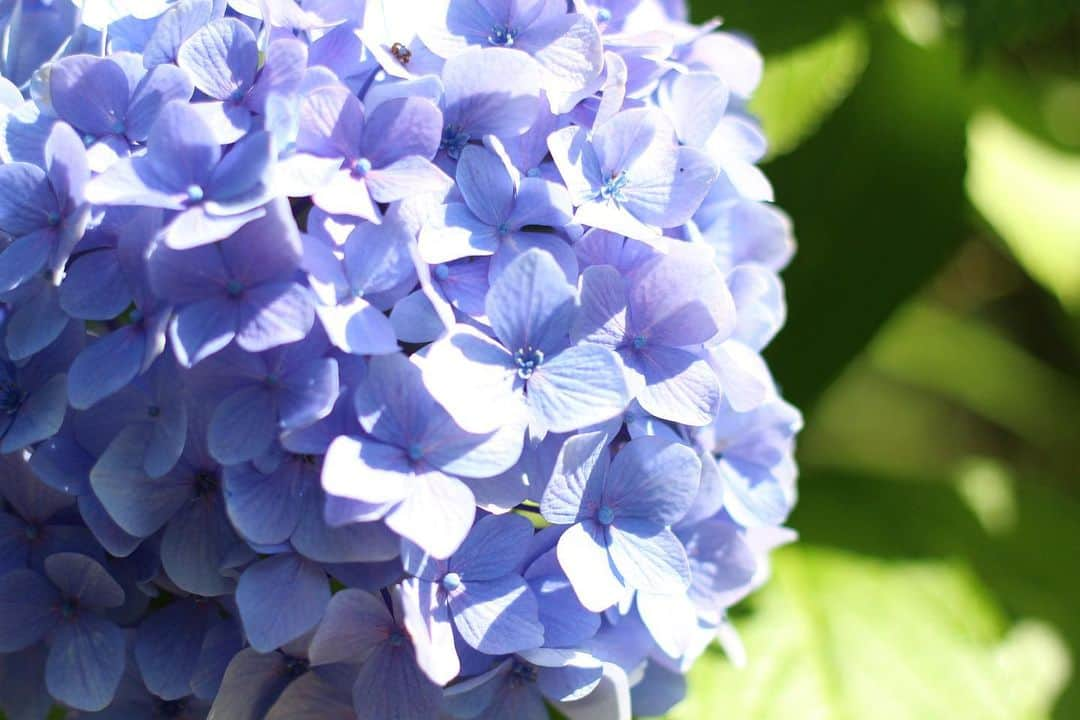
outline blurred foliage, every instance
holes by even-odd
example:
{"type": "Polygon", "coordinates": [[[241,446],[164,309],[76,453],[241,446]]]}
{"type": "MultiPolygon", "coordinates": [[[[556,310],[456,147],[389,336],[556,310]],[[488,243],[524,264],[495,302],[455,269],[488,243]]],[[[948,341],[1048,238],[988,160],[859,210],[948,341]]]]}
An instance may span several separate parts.
{"type": "Polygon", "coordinates": [[[689,699],[670,714],[671,720],[729,717],[739,720],[905,718],[1069,720],[1080,717],[1080,579],[1075,568],[1080,545],[1080,107],[1080,0],[690,0],[697,18],[721,15],[729,28],[753,35],[766,55],[766,75],[754,105],[774,143],[767,169],[779,202],[794,218],[800,253],[787,273],[790,323],[767,353],[781,386],[808,416],[800,447],[800,503],[789,524],[800,532],[800,543],[777,552],[772,582],[732,614],[750,657],[746,669],[735,669],[718,650],[708,652],[692,673],[689,699]]]}

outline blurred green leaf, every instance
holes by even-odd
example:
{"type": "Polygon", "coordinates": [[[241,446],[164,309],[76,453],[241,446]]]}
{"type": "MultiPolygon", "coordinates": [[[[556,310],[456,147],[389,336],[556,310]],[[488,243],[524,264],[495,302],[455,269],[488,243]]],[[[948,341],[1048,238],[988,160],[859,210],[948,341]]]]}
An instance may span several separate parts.
{"type": "Polygon", "coordinates": [[[770,156],[782,155],[790,151],[818,128],[822,122],[849,94],[865,68],[868,56],[868,39],[861,23],[847,22],[835,31],[808,44],[768,58],[762,83],[751,102],[751,109],[762,119],[770,144],[770,156]]]}
{"type": "Polygon", "coordinates": [[[689,0],[695,20],[701,21],[713,17],[723,18],[726,27],[751,36],[762,51],[768,54],[798,47],[837,30],[848,20],[862,18],[868,10],[878,4],[875,0],[817,0],[811,3],[786,0],[689,0]]]}
{"type": "Polygon", "coordinates": [[[1016,626],[1003,636],[1002,621],[973,576],[962,567],[944,561],[884,562],[833,550],[803,546],[784,549],[777,554],[773,579],[762,593],[751,618],[741,628],[751,663],[745,670],[736,670],[712,653],[693,670],[690,698],[671,715],[671,720],[692,720],[720,716],[751,720],[863,720],[923,720],[930,718],[1028,720],[1045,717],[1068,673],[1069,656],[1051,629],[1030,621],[1016,626]]]}
{"type": "Polygon", "coordinates": [[[1001,48],[1009,48],[1030,40],[1034,37],[1060,27],[1069,14],[1077,11],[1080,7],[1076,0],[955,0],[949,4],[962,7],[965,33],[972,57],[979,58],[989,51],[1001,48]]]}
{"type": "Polygon", "coordinates": [[[973,204],[1002,238],[1013,254],[1030,275],[1058,297],[1065,306],[1080,313],[1080,202],[1080,156],[1061,151],[1028,135],[995,113],[981,112],[973,118],[968,131],[969,155],[967,190],[973,204]]]}
{"type": "MultiPolygon", "coordinates": [[[[840,549],[886,565],[950,562],[962,557],[990,597],[1012,618],[1034,618],[1054,625],[1065,638],[1075,659],[1080,657],[1080,578],[1074,570],[1076,549],[1080,547],[1080,503],[1030,477],[1013,478],[994,492],[1008,492],[1007,511],[992,522],[986,522],[985,510],[971,500],[970,473],[985,466],[980,460],[954,479],[945,473],[913,479],[834,469],[808,471],[801,480],[801,502],[791,522],[801,533],[801,546],[840,549]]],[[[1061,720],[1080,718],[1080,677],[1073,677],[1052,716],[1061,720]]]]}
{"type": "Polygon", "coordinates": [[[991,328],[974,320],[961,318],[926,303],[914,303],[905,308],[882,332],[870,349],[871,363],[892,376],[950,399],[1016,434],[1035,447],[1059,452],[1066,458],[1076,459],[1076,428],[1080,421],[1080,389],[1072,378],[1044,363],[991,328]]]}
{"type": "Polygon", "coordinates": [[[854,91],[811,138],[793,152],[766,165],[777,191],[778,201],[794,218],[800,253],[786,274],[790,322],[767,353],[786,395],[806,410],[865,345],[895,308],[926,283],[955,251],[965,234],[967,208],[963,190],[965,133],[968,114],[965,77],[959,50],[946,45],[920,47],[901,37],[892,25],[880,19],[870,24],[870,62],[854,91]]]}

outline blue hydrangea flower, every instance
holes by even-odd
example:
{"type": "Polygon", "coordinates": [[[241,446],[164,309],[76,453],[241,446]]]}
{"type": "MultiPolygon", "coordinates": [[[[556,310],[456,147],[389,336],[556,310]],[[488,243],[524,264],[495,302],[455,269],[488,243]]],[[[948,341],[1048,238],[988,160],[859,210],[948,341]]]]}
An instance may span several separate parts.
{"type": "Polygon", "coordinates": [[[419,250],[424,260],[435,265],[469,257],[493,255],[490,270],[493,279],[517,257],[532,247],[545,250],[555,258],[569,280],[577,277],[577,263],[573,251],[563,239],[548,232],[538,232],[529,228],[543,227],[561,229],[570,223],[572,211],[565,188],[538,178],[522,178],[493,152],[476,146],[466,146],[460,152],[455,178],[464,202],[444,205],[430,216],[419,237],[419,250]]]}
{"type": "Polygon", "coordinates": [[[0,651],[8,652],[22,650],[50,636],[50,647],[46,668],[46,681],[49,692],[59,700],[81,710],[100,710],[110,702],[118,686],[125,667],[125,642],[122,630],[103,616],[104,611],[124,603],[124,591],[100,564],[89,557],[74,553],[57,553],[45,559],[44,576],[32,570],[14,570],[0,578],[0,651]]]}
{"type": "Polygon", "coordinates": [[[728,609],[768,578],[768,553],[794,536],[783,527],[795,499],[794,439],[802,420],[781,398],[762,353],[785,321],[781,270],[793,256],[792,227],[757,164],[766,149],[761,127],[745,108],[761,77],[761,58],[744,36],[691,25],[681,0],[433,0],[423,5],[387,0],[27,0],[0,4],[0,561],[0,713],[39,720],[52,710],[105,720],[317,720],[546,717],[548,705],[572,720],[664,714],[684,695],[686,672],[713,640],[744,661],[728,609]]]}
{"type": "Polygon", "coordinates": [[[662,229],[680,226],[688,221],[717,177],[717,168],[707,155],[692,148],[679,146],[669,121],[656,109],[642,108],[623,111],[591,133],[583,127],[569,127],[554,133],[548,138],[549,149],[577,209],[575,222],[612,231],[635,239],[648,240],[660,235],[662,229]]]}
{"type": "Polygon", "coordinates": [[[493,2],[438,0],[424,18],[419,19],[421,40],[433,51],[442,57],[451,58],[471,46],[510,48],[528,54],[537,62],[543,75],[544,85],[549,91],[573,92],[583,88],[598,75],[603,64],[602,45],[596,25],[585,16],[567,12],[561,2],[529,2],[525,0],[497,0],[493,2]]]}
{"type": "Polygon", "coordinates": [[[536,598],[520,573],[533,528],[527,519],[514,515],[486,516],[478,520],[459,548],[446,560],[435,559],[411,543],[404,543],[402,557],[406,572],[413,576],[402,584],[406,628],[410,628],[421,666],[431,678],[443,684],[458,674],[460,666],[453,640],[456,633],[468,646],[488,655],[504,655],[543,645],[543,626],[539,623],[536,598]]]}
{"type": "Polygon", "coordinates": [[[144,142],[162,107],[173,100],[189,101],[195,88],[187,75],[173,65],[159,65],[148,72],[143,68],[141,58],[135,55],[119,54],[111,58],[99,58],[84,53],[63,58],[53,65],[49,74],[49,100],[58,117],[79,132],[88,148],[88,157],[91,169],[98,173],[108,168],[116,159],[128,156],[134,144],[144,142]]]}
{"type": "Polygon", "coordinates": [[[312,199],[317,206],[330,213],[351,215],[374,222],[380,222],[381,215],[374,203],[394,202],[415,194],[444,192],[450,184],[449,179],[430,162],[437,152],[441,139],[442,118],[438,108],[428,100],[421,98],[397,98],[383,103],[366,116],[361,102],[343,86],[319,87],[304,96],[301,108],[300,133],[296,143],[298,152],[341,160],[341,168],[324,187],[313,194],[312,199]]]}
{"type": "Polygon", "coordinates": [[[355,389],[355,408],[365,435],[339,437],[329,447],[322,477],[323,487],[329,495],[347,502],[333,501],[333,513],[340,516],[338,523],[382,518],[390,528],[435,556],[445,558],[461,544],[474,520],[475,509],[473,493],[457,476],[485,477],[500,473],[515,462],[521,451],[521,436],[512,432],[473,434],[462,430],[451,416],[435,401],[421,380],[421,369],[400,354],[372,358],[366,381],[355,389]]]}
{"type": "Polygon", "coordinates": [[[0,292],[7,292],[15,289],[46,268],[56,270],[63,267],[71,250],[83,234],[88,218],[88,209],[84,202],[84,194],[90,173],[85,151],[75,132],[67,125],[57,124],[49,134],[45,144],[44,169],[29,163],[15,162],[0,165],[0,186],[4,190],[0,195],[0,230],[13,239],[0,255],[0,292]]]}
{"type": "Polygon", "coordinates": [[[734,328],[735,306],[719,272],[695,246],[673,245],[668,251],[645,260],[626,278],[610,265],[589,266],[582,274],[581,311],[578,315],[571,335],[575,340],[592,342],[609,347],[620,354],[636,399],[643,409],[656,417],[686,425],[701,426],[711,422],[718,410],[722,390],[717,376],[698,348],[718,337],[725,338],[734,328]]]}
{"type": "Polygon", "coordinates": [[[686,551],[669,527],[686,515],[698,490],[702,463],[686,445],[655,437],[641,437],[626,444],[610,463],[604,433],[585,433],[567,441],[543,498],[540,511],[549,522],[570,526],[558,541],[558,559],[584,606],[598,612],[619,601],[628,590],[653,590],[659,592],[685,590],[691,581],[686,551]]]}
{"type": "Polygon", "coordinates": [[[222,240],[267,212],[261,208],[270,200],[271,138],[265,131],[249,135],[223,155],[218,141],[210,127],[190,105],[175,100],[162,109],[147,138],[147,153],[120,161],[86,185],[87,200],[98,205],[135,205],[161,208],[178,212],[167,224],[163,239],[170,248],[185,249],[222,240]]]}
{"type": "Polygon", "coordinates": [[[253,124],[253,114],[264,114],[268,97],[273,93],[288,94],[298,88],[307,64],[307,47],[301,42],[290,39],[275,40],[267,47],[265,62],[260,69],[260,54],[255,35],[247,25],[234,18],[221,18],[206,24],[186,39],[177,52],[177,64],[192,80],[196,88],[210,99],[205,102],[197,102],[192,106],[211,129],[220,144],[230,144],[245,136],[253,124]]]}
{"type": "Polygon", "coordinates": [[[314,321],[314,313],[309,292],[294,280],[301,253],[299,234],[285,202],[278,200],[267,205],[263,216],[246,225],[222,242],[181,251],[162,246],[153,249],[148,260],[151,283],[158,294],[177,309],[168,330],[180,364],[191,367],[233,342],[246,351],[258,352],[301,340],[307,335],[314,321]],[[263,250],[256,263],[247,248],[257,238],[263,250]]]}
{"type": "Polygon", "coordinates": [[[486,296],[486,312],[495,334],[494,339],[468,325],[459,325],[446,337],[432,344],[423,364],[425,385],[465,429],[485,433],[507,424],[527,423],[541,431],[563,432],[601,422],[621,413],[630,400],[618,359],[609,349],[593,344],[570,345],[569,333],[575,310],[575,289],[567,283],[563,272],[551,256],[534,248],[518,257],[497,279],[486,296]]]}

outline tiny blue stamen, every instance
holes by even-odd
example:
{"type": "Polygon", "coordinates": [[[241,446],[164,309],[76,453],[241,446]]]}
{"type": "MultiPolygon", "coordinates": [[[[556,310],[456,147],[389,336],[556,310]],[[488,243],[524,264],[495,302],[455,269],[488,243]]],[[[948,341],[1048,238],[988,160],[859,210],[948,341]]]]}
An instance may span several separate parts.
{"type": "Polygon", "coordinates": [[[453,159],[459,159],[461,153],[472,137],[467,133],[463,132],[460,126],[454,125],[449,125],[444,129],[440,144],[440,149],[444,150],[453,159]]]}
{"type": "Polygon", "coordinates": [[[632,343],[634,348],[638,350],[642,349],[646,346],[647,342],[647,338],[642,335],[638,335],[633,339],[632,343]]]}
{"type": "Polygon", "coordinates": [[[205,196],[203,188],[196,184],[191,184],[186,190],[186,194],[189,202],[194,203],[201,202],[205,196]]]}
{"type": "Polygon", "coordinates": [[[245,93],[243,89],[237,88],[230,94],[229,98],[230,102],[234,103],[238,103],[242,101],[245,97],[245,93]]]}
{"type": "Polygon", "coordinates": [[[540,169],[536,167],[530,169],[526,172],[526,176],[530,178],[535,178],[540,177],[541,173],[540,169]]]}
{"type": "Polygon", "coordinates": [[[504,25],[496,25],[491,28],[488,39],[492,45],[509,47],[513,45],[516,39],[517,31],[504,25]]]}
{"type": "Polygon", "coordinates": [[[615,518],[615,514],[612,508],[606,506],[601,506],[597,512],[596,518],[599,523],[606,526],[611,525],[615,518]]]}
{"type": "Polygon", "coordinates": [[[541,350],[533,348],[530,346],[515,351],[514,360],[518,368],[517,373],[521,379],[528,380],[539,366],[544,362],[544,354],[541,350]]]}
{"type": "Polygon", "coordinates": [[[423,449],[418,443],[413,443],[408,447],[407,452],[409,459],[415,462],[422,459],[424,455],[423,449]]]}
{"type": "Polygon", "coordinates": [[[401,647],[405,641],[405,637],[400,631],[396,630],[389,636],[388,641],[392,647],[401,647]]]}
{"type": "Polygon", "coordinates": [[[39,536],[40,532],[39,528],[35,525],[27,525],[24,531],[24,535],[27,540],[32,541],[36,540],[39,536]]]}
{"type": "Polygon", "coordinates": [[[450,270],[447,264],[440,264],[434,267],[434,273],[437,279],[442,280],[446,280],[450,274],[450,270]]]}
{"type": "Polygon", "coordinates": [[[116,120],[111,127],[112,132],[117,135],[123,135],[126,129],[125,124],[122,120],[116,120]]]}
{"type": "Polygon", "coordinates": [[[142,322],[144,318],[143,312],[139,308],[134,308],[129,315],[129,320],[131,324],[136,325],[142,322]]]}
{"type": "Polygon", "coordinates": [[[610,199],[616,202],[621,202],[625,200],[623,191],[629,181],[629,179],[625,172],[619,172],[606,181],[599,191],[599,198],[606,200],[610,199]]]}
{"type": "Polygon", "coordinates": [[[61,218],[60,212],[52,211],[47,216],[47,221],[50,226],[56,226],[60,224],[61,218]]]}
{"type": "Polygon", "coordinates": [[[462,584],[461,576],[455,572],[450,572],[445,575],[442,580],[442,587],[448,592],[452,592],[460,588],[462,584]]]}
{"type": "Polygon", "coordinates": [[[371,161],[365,157],[364,158],[360,158],[354,161],[352,169],[353,173],[359,177],[365,177],[373,168],[371,161]]]}
{"type": "Polygon", "coordinates": [[[500,235],[504,235],[508,234],[511,230],[509,223],[503,222],[497,227],[497,231],[500,235]]]}
{"type": "Polygon", "coordinates": [[[234,298],[240,296],[244,291],[244,285],[240,282],[236,280],[230,280],[226,285],[226,291],[229,296],[234,298]]]}
{"type": "Polygon", "coordinates": [[[271,373],[265,377],[264,381],[267,386],[272,387],[277,387],[280,383],[280,378],[275,374],[271,373]]]}
{"type": "Polygon", "coordinates": [[[596,19],[598,23],[605,23],[611,20],[612,16],[611,10],[607,8],[601,8],[597,10],[596,19]]]}
{"type": "Polygon", "coordinates": [[[161,412],[161,408],[155,405],[148,406],[147,412],[148,416],[152,418],[156,418],[160,416],[161,412]]]}

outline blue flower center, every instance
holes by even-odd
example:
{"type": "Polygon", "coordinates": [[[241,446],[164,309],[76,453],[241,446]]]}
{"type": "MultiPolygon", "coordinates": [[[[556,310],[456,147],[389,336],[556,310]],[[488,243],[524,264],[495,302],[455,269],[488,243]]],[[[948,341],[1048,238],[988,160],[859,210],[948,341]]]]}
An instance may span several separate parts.
{"type": "Polygon", "coordinates": [[[112,124],[111,129],[113,133],[117,135],[121,135],[125,133],[126,127],[124,121],[118,119],[112,124]]]}
{"type": "Polygon", "coordinates": [[[373,168],[371,161],[365,156],[354,161],[352,167],[352,173],[359,177],[365,177],[373,168]]]}
{"type": "Polygon", "coordinates": [[[165,718],[179,718],[187,710],[187,702],[183,699],[178,700],[158,701],[157,710],[158,717],[165,718]]]}
{"type": "Polygon", "coordinates": [[[209,471],[204,470],[197,473],[194,479],[194,488],[196,496],[200,497],[204,497],[214,492],[217,488],[218,484],[216,475],[209,471]]]}
{"type": "Polygon", "coordinates": [[[599,523],[606,526],[610,525],[614,522],[615,516],[615,512],[611,507],[604,505],[599,508],[597,512],[596,518],[599,523]]]}
{"type": "Polygon", "coordinates": [[[514,355],[514,360],[517,367],[517,373],[519,377],[526,380],[530,378],[535,371],[544,361],[544,353],[540,350],[527,346],[516,351],[514,355]]]}
{"type": "Polygon", "coordinates": [[[231,93],[229,97],[229,101],[233,103],[239,103],[245,98],[245,94],[244,89],[238,88],[231,93]]]}
{"type": "Polygon", "coordinates": [[[40,530],[38,526],[32,524],[28,524],[24,530],[24,534],[25,538],[29,541],[33,541],[37,540],[40,535],[40,530]]]}
{"type": "Polygon", "coordinates": [[[187,187],[186,192],[187,198],[190,203],[196,203],[200,202],[204,199],[205,195],[203,188],[197,184],[192,184],[187,187]]]}
{"type": "Polygon", "coordinates": [[[160,416],[161,412],[161,408],[155,405],[152,405],[147,408],[147,412],[148,416],[152,418],[156,418],[160,416]]]}
{"type": "Polygon", "coordinates": [[[234,298],[239,297],[244,291],[244,285],[239,281],[234,279],[228,281],[225,288],[228,295],[234,298]]]}
{"type": "Polygon", "coordinates": [[[449,592],[457,591],[462,585],[462,580],[460,575],[455,572],[450,572],[444,576],[441,582],[443,589],[449,592]]]}
{"type": "Polygon", "coordinates": [[[471,138],[469,134],[463,131],[461,127],[457,125],[450,125],[444,128],[440,144],[440,149],[445,150],[449,156],[455,160],[459,158],[461,153],[471,138]]]}
{"type": "Polygon", "coordinates": [[[293,678],[299,677],[307,672],[310,666],[310,662],[306,659],[288,656],[285,661],[285,668],[288,675],[293,678]]]}
{"type": "Polygon", "coordinates": [[[404,645],[405,639],[403,633],[399,630],[395,630],[388,636],[388,641],[391,646],[396,648],[404,645]]]}
{"type": "Polygon", "coordinates": [[[83,135],[82,140],[84,146],[89,147],[96,142],[96,138],[88,133],[83,135]]]}
{"type": "Polygon", "coordinates": [[[647,338],[643,335],[638,335],[633,339],[632,344],[635,349],[640,350],[644,348],[647,344],[647,338]]]}
{"type": "Polygon", "coordinates": [[[600,190],[599,198],[606,200],[610,199],[616,202],[621,202],[625,200],[624,189],[630,180],[624,171],[615,174],[604,183],[600,190]]]}
{"type": "Polygon", "coordinates": [[[598,23],[606,23],[612,19],[612,13],[610,9],[606,8],[601,8],[597,10],[596,19],[598,23]]]}
{"type": "Polygon", "coordinates": [[[450,274],[450,270],[447,264],[438,264],[434,269],[434,273],[437,279],[442,280],[446,280],[450,274]]]}
{"type": "Polygon", "coordinates": [[[21,406],[24,396],[18,387],[12,383],[0,384],[0,412],[10,415],[15,414],[21,406]]]}
{"type": "Polygon", "coordinates": [[[536,682],[538,675],[538,671],[536,667],[528,663],[519,660],[515,660],[512,667],[511,674],[513,678],[522,681],[531,683],[536,682]]]}
{"type": "Polygon", "coordinates": [[[410,460],[414,462],[421,460],[423,458],[424,454],[423,448],[417,443],[413,443],[407,448],[407,453],[410,460]]]}
{"type": "Polygon", "coordinates": [[[500,24],[492,27],[488,36],[488,40],[492,45],[508,47],[513,45],[518,34],[516,30],[500,24]]]}
{"type": "Polygon", "coordinates": [[[526,176],[530,178],[536,178],[540,176],[541,172],[539,168],[535,167],[530,169],[526,172],[526,176]]]}
{"type": "Polygon", "coordinates": [[[273,373],[269,373],[264,379],[264,382],[268,387],[275,388],[279,386],[281,381],[278,375],[273,373]]]}
{"type": "Polygon", "coordinates": [[[78,604],[76,599],[72,598],[65,598],[59,608],[61,616],[65,619],[69,620],[75,617],[78,611],[78,604]]]}
{"type": "Polygon", "coordinates": [[[502,222],[497,228],[497,232],[501,235],[505,235],[511,232],[511,228],[508,222],[502,222]]]}
{"type": "Polygon", "coordinates": [[[129,320],[132,325],[137,325],[143,321],[144,315],[142,311],[137,308],[133,308],[129,315],[129,320]]]}
{"type": "Polygon", "coordinates": [[[61,218],[60,212],[53,211],[47,214],[47,222],[49,225],[54,227],[60,224],[61,218]]]}

